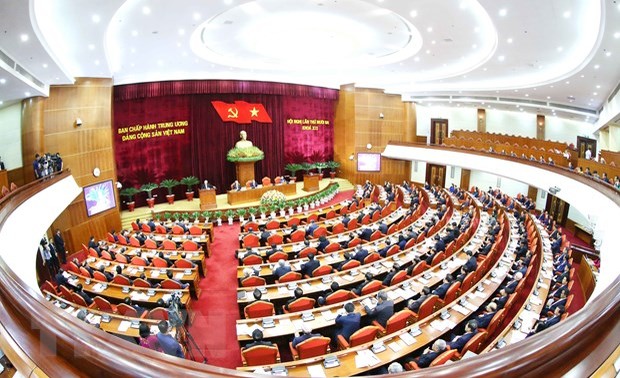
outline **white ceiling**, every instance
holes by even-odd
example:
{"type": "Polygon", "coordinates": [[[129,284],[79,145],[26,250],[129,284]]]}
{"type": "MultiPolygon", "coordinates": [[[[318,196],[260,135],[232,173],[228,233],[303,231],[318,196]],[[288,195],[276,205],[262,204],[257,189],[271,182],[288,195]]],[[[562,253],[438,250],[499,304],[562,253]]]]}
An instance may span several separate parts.
{"type": "Polygon", "coordinates": [[[354,83],[358,86],[380,88],[423,103],[518,110],[593,122],[620,81],[620,5],[612,0],[291,0],[36,0],[23,1],[0,0],[0,49],[42,83],[42,87],[33,86],[0,60],[0,99],[4,105],[30,96],[47,95],[48,85],[72,83],[75,77],[113,77],[116,84],[178,79],[233,79],[287,82],[338,88],[341,84],[354,83]]]}

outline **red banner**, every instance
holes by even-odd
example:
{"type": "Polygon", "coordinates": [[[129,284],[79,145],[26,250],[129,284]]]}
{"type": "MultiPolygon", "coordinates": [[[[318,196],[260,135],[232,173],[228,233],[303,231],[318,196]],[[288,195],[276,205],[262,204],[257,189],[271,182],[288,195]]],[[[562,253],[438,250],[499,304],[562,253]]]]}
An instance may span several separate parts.
{"type": "Polygon", "coordinates": [[[248,124],[254,121],[261,123],[272,123],[272,120],[262,104],[254,103],[250,103],[243,101],[236,101],[231,104],[220,101],[212,101],[212,104],[223,122],[234,122],[240,124],[248,124]]]}

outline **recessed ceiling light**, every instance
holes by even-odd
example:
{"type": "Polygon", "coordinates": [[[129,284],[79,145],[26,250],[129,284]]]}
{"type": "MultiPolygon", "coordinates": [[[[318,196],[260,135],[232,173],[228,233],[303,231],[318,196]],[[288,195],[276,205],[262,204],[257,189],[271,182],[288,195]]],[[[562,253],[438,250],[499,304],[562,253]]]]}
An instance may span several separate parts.
{"type": "Polygon", "coordinates": [[[472,47],[474,49],[476,49],[478,47],[477,44],[473,44],[472,47]]]}
{"type": "Polygon", "coordinates": [[[5,78],[1,78],[3,79],[0,79],[0,84],[5,84],[6,83],[6,79],[5,78]]]}
{"type": "Polygon", "coordinates": [[[478,33],[480,31],[480,27],[475,27],[474,30],[475,33],[478,33]]]}
{"type": "Polygon", "coordinates": [[[0,105],[4,104],[3,103],[3,101],[0,101],[0,105]]]}
{"type": "Polygon", "coordinates": [[[44,63],[42,64],[43,68],[48,68],[48,64],[46,63],[44,63]]]}
{"type": "Polygon", "coordinates": [[[593,95],[596,96],[599,94],[597,92],[593,92],[593,95]]]}
{"type": "Polygon", "coordinates": [[[24,42],[28,41],[29,37],[28,34],[21,34],[20,39],[23,43],[24,42]]]}
{"type": "Polygon", "coordinates": [[[428,49],[426,50],[426,54],[430,54],[431,51],[428,49]]]}
{"type": "Polygon", "coordinates": [[[597,64],[595,65],[594,66],[595,71],[596,70],[600,68],[600,66],[601,65],[597,64]]]}
{"type": "Polygon", "coordinates": [[[138,31],[136,30],[134,30],[131,32],[132,36],[136,37],[138,35],[138,31]]]}
{"type": "Polygon", "coordinates": [[[409,14],[411,18],[416,18],[418,14],[417,10],[411,10],[409,14]]]}
{"type": "Polygon", "coordinates": [[[556,47],[558,48],[556,49],[558,52],[562,52],[563,51],[563,47],[562,46],[558,46],[560,47],[556,47]]]}
{"type": "Polygon", "coordinates": [[[417,55],[415,58],[414,56],[414,61],[417,62],[421,61],[420,60],[420,59],[417,55]]]}
{"type": "Polygon", "coordinates": [[[483,70],[484,71],[486,72],[487,71],[487,67],[484,67],[483,70]]]}
{"type": "Polygon", "coordinates": [[[224,2],[227,6],[228,5],[232,4],[233,1],[231,0],[224,0],[224,2]]]}
{"type": "Polygon", "coordinates": [[[567,10],[567,11],[564,12],[563,15],[564,18],[570,18],[571,14],[571,12],[567,10]]]}
{"type": "Polygon", "coordinates": [[[504,55],[500,55],[499,57],[498,55],[498,59],[501,63],[502,62],[505,60],[505,56],[504,55]]]}
{"type": "Polygon", "coordinates": [[[507,11],[504,7],[504,9],[502,9],[499,11],[499,15],[502,16],[502,17],[507,15],[507,11]]]}
{"type": "Polygon", "coordinates": [[[26,97],[28,97],[32,94],[31,93],[27,91],[24,93],[26,97]]]}
{"type": "Polygon", "coordinates": [[[196,21],[201,19],[201,14],[197,12],[193,13],[193,19],[196,20],[196,21]]]}
{"type": "Polygon", "coordinates": [[[136,49],[134,48],[132,48],[130,49],[131,53],[135,53],[136,51],[136,49]]]}
{"type": "Polygon", "coordinates": [[[150,14],[151,13],[151,9],[147,6],[143,6],[142,9],[142,13],[146,15],[150,14]]]}
{"type": "Polygon", "coordinates": [[[523,96],[528,97],[529,97],[529,93],[528,95],[527,93],[523,96]]]}
{"type": "Polygon", "coordinates": [[[582,74],[582,75],[579,76],[582,78],[584,78],[586,76],[582,74]]]}
{"type": "Polygon", "coordinates": [[[99,15],[97,14],[93,14],[91,18],[94,23],[99,23],[101,19],[99,15]]]}
{"type": "Polygon", "coordinates": [[[513,41],[513,39],[512,38],[508,38],[507,41],[507,43],[511,44],[513,41]]]}
{"type": "Polygon", "coordinates": [[[88,47],[89,50],[93,50],[95,49],[95,45],[93,44],[89,44],[88,47]]]}
{"type": "Polygon", "coordinates": [[[426,31],[427,29],[427,33],[428,31],[429,33],[433,31],[433,28],[431,27],[427,27],[426,31]]]}
{"type": "Polygon", "coordinates": [[[518,89],[514,89],[514,92],[519,92],[519,90],[518,89]]]}
{"type": "Polygon", "coordinates": [[[599,89],[600,89],[601,85],[596,85],[596,88],[599,89]]]}
{"type": "Polygon", "coordinates": [[[436,42],[434,39],[432,42],[431,40],[431,44],[434,44],[432,45],[436,44],[436,42]]]}
{"type": "Polygon", "coordinates": [[[99,60],[95,60],[94,63],[95,65],[99,65],[100,63],[100,61],[99,60]]]}
{"type": "Polygon", "coordinates": [[[568,84],[566,85],[570,84],[570,81],[566,81],[565,84],[568,84]]]}
{"type": "Polygon", "coordinates": [[[545,97],[548,99],[551,99],[551,97],[549,96],[545,97]]]}
{"type": "Polygon", "coordinates": [[[620,32],[615,32],[614,34],[614,38],[618,39],[619,37],[620,39],[620,32]]]}
{"type": "Polygon", "coordinates": [[[609,51],[607,51],[605,54],[606,57],[609,57],[613,54],[609,51]]]}
{"type": "Polygon", "coordinates": [[[185,35],[185,30],[181,28],[181,29],[178,30],[178,34],[181,36],[185,35]]]}

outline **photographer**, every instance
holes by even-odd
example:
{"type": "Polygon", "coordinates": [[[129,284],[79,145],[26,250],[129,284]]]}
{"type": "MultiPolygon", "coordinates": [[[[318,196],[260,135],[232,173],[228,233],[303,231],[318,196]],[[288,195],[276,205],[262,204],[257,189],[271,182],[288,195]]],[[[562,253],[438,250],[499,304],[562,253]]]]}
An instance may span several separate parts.
{"type": "Polygon", "coordinates": [[[181,358],[185,358],[183,351],[179,343],[173,336],[169,334],[169,326],[167,320],[162,320],[158,325],[159,331],[160,331],[157,335],[157,339],[161,348],[163,352],[169,355],[176,356],[181,358]]]}

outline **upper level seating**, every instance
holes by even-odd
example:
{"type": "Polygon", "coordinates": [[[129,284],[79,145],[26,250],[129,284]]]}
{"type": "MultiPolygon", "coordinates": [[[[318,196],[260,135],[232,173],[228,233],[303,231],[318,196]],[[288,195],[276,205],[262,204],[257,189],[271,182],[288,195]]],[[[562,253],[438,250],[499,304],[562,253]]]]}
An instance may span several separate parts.
{"type": "Polygon", "coordinates": [[[497,141],[501,143],[508,143],[512,145],[516,144],[520,146],[536,147],[539,151],[542,148],[546,150],[557,150],[561,153],[568,147],[567,143],[562,142],[525,137],[512,135],[463,130],[451,130],[451,136],[457,138],[473,138],[473,140],[478,140],[476,139],[497,141]]]}

